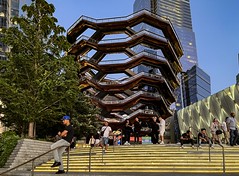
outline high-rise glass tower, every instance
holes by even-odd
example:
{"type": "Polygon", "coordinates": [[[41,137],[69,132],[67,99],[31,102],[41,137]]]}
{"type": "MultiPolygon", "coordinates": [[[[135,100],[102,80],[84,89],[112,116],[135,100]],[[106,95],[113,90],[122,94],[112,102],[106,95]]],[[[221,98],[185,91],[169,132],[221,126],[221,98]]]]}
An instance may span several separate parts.
{"type": "Polygon", "coordinates": [[[180,39],[184,52],[183,56],[180,60],[184,71],[191,69],[194,65],[198,65],[195,37],[194,33],[192,29],[192,22],[191,17],[190,4],[189,0],[135,0],[134,7],[134,12],[144,9],[146,9],[163,17],[170,19],[177,34],[180,39]]]}
{"type": "MultiPolygon", "coordinates": [[[[197,102],[197,101],[207,97],[211,94],[210,81],[210,77],[203,70],[198,67],[198,62],[196,46],[195,35],[192,28],[192,23],[190,5],[190,0],[135,0],[134,5],[134,12],[144,9],[146,9],[156,14],[166,18],[170,20],[180,40],[181,44],[183,48],[184,55],[181,57],[180,61],[182,65],[183,72],[180,76],[181,82],[181,86],[180,87],[181,91],[178,89],[176,93],[178,97],[176,104],[176,109],[180,109],[193,103],[197,102]],[[195,80],[194,85],[185,89],[186,85],[182,85],[186,83],[189,76],[191,80],[195,80]],[[196,74],[200,72],[200,80],[198,74],[196,74]],[[188,76],[184,76],[189,73],[191,74],[188,76]],[[181,104],[183,100],[184,104],[181,104]],[[189,102],[189,104],[186,103],[189,102]]],[[[153,28],[149,29],[144,23],[140,26],[136,26],[136,30],[141,30],[146,28],[150,30],[155,32],[153,28]]],[[[140,72],[145,68],[139,67],[137,72],[140,72]]],[[[141,49],[137,49],[138,51],[143,50],[141,49]]]]}
{"type": "MultiPolygon", "coordinates": [[[[20,15],[19,14],[19,0],[1,0],[0,3],[0,30],[1,32],[2,28],[7,28],[11,26],[12,25],[11,20],[12,17],[20,15]]],[[[0,60],[6,60],[5,51],[9,48],[2,43],[0,43],[0,60]]]]}

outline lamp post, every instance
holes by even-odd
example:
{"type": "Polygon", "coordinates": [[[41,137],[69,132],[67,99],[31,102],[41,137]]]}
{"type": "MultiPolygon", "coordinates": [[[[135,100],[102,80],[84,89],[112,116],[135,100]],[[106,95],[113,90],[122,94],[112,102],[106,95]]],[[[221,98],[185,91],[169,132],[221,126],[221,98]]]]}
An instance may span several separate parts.
{"type": "Polygon", "coordinates": [[[187,73],[185,72],[180,72],[180,92],[181,102],[181,106],[182,110],[184,107],[184,103],[183,90],[183,82],[184,84],[183,76],[187,73]]]}

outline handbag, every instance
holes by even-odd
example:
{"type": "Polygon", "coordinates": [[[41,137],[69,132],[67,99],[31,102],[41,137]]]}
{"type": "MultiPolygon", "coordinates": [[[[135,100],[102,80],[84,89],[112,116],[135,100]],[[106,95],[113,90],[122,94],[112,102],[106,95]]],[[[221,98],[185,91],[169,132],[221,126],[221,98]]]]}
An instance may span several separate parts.
{"type": "Polygon", "coordinates": [[[216,135],[218,135],[222,134],[222,130],[218,129],[220,130],[216,130],[216,135]]]}

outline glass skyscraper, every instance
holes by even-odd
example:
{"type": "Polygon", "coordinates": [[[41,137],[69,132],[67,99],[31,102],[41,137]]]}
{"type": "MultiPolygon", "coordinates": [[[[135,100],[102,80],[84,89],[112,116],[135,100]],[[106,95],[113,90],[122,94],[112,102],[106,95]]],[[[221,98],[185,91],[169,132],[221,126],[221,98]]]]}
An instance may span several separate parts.
{"type": "MultiPolygon", "coordinates": [[[[181,82],[180,88],[176,91],[177,97],[176,108],[177,110],[196,102],[201,99],[205,98],[211,94],[210,81],[210,77],[203,70],[198,67],[198,62],[196,46],[195,35],[192,28],[191,12],[190,7],[190,0],[135,0],[134,5],[134,12],[144,9],[146,9],[152,12],[170,20],[180,40],[181,44],[183,48],[184,55],[181,57],[180,61],[182,65],[183,71],[181,75],[179,75],[181,82]],[[188,83],[192,84],[187,80],[190,76],[190,80],[194,80],[194,86],[190,86],[186,89],[187,86],[182,84],[188,83]],[[182,98],[184,103],[182,105],[182,98]]],[[[140,26],[136,26],[136,30],[140,30],[148,28],[146,24],[140,26]]],[[[144,69],[139,67],[137,71],[140,72],[144,69]]],[[[148,29],[154,32],[154,29],[148,29]]],[[[141,49],[137,49],[138,51],[143,50],[141,49]]]]}
{"type": "Polygon", "coordinates": [[[192,29],[192,22],[191,17],[190,4],[189,0],[135,0],[134,7],[134,12],[144,9],[146,9],[163,17],[170,19],[183,47],[184,53],[183,57],[180,59],[183,67],[183,71],[186,71],[190,69],[195,65],[198,65],[195,37],[194,33],[192,29]]]}
{"type": "MultiPolygon", "coordinates": [[[[19,14],[19,0],[1,0],[0,3],[0,32],[3,28],[7,28],[10,27],[12,25],[11,20],[12,17],[20,15],[19,14]]],[[[7,51],[8,47],[6,46],[2,43],[0,43],[0,60],[6,60],[6,57],[4,53],[7,51]]]]}

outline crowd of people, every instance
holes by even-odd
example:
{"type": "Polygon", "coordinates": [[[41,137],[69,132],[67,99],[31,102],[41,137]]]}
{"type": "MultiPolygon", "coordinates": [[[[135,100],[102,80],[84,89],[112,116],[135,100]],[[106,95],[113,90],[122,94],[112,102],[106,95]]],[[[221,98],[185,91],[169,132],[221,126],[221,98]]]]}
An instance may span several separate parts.
{"type": "Polygon", "coordinates": [[[113,144],[116,145],[120,144],[123,145],[131,145],[132,143],[137,144],[141,143],[143,141],[140,141],[141,129],[146,126],[149,127],[150,131],[147,135],[151,136],[151,140],[153,144],[164,144],[165,123],[165,120],[161,117],[154,116],[150,121],[142,123],[137,116],[132,122],[128,119],[126,119],[122,129],[118,129],[117,131],[112,131],[112,129],[109,125],[108,122],[104,122],[104,124],[100,130],[96,135],[91,135],[90,139],[89,140],[89,145],[93,147],[95,146],[99,146],[103,148],[105,150],[107,150],[109,143],[110,139],[113,139],[113,144]]]}
{"type": "MultiPolygon", "coordinates": [[[[213,119],[211,124],[209,128],[211,134],[211,138],[207,133],[206,128],[201,128],[197,135],[196,140],[197,144],[198,142],[198,147],[201,148],[201,144],[209,144],[212,149],[217,142],[220,145],[224,144],[228,145],[233,146],[237,145],[238,139],[238,134],[237,123],[235,118],[235,114],[236,113],[232,112],[229,117],[227,117],[221,122],[216,118],[213,119]]],[[[194,148],[195,139],[192,134],[191,130],[187,130],[187,132],[183,133],[180,138],[181,148],[184,148],[184,144],[190,144],[194,148]]]]}
{"type": "MultiPolygon", "coordinates": [[[[209,144],[210,147],[213,147],[215,143],[222,145],[223,143],[227,145],[233,146],[237,145],[238,141],[238,133],[237,122],[235,118],[235,113],[231,112],[230,117],[227,117],[221,122],[216,118],[213,119],[211,124],[209,128],[211,134],[211,138],[207,133],[206,128],[201,128],[196,137],[196,141],[192,134],[193,133],[189,130],[182,134],[180,140],[181,148],[184,148],[184,144],[189,143],[194,148],[195,141],[197,143],[199,148],[201,148],[203,144],[209,144]]],[[[109,139],[113,136],[113,141],[120,141],[120,144],[130,145],[131,139],[133,135],[135,144],[139,144],[140,140],[139,141],[141,130],[143,126],[142,122],[140,122],[138,118],[135,118],[132,124],[128,118],[125,122],[124,127],[125,128],[117,130],[118,131],[113,134],[112,129],[107,121],[106,121],[98,133],[90,136],[89,143],[91,147],[99,146],[103,149],[107,151],[109,143],[109,139]]],[[[67,116],[63,116],[62,121],[65,127],[65,129],[56,135],[56,140],[51,146],[52,151],[53,149],[54,162],[51,167],[60,167],[56,174],[60,174],[65,173],[62,160],[62,155],[66,148],[74,148],[76,141],[73,128],[70,122],[70,116],[65,115],[67,116]]],[[[149,134],[151,137],[151,142],[154,144],[164,144],[165,120],[160,116],[154,116],[151,120],[147,122],[147,125],[151,130],[149,134]]]]}

